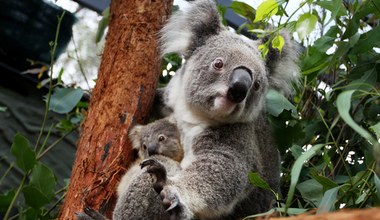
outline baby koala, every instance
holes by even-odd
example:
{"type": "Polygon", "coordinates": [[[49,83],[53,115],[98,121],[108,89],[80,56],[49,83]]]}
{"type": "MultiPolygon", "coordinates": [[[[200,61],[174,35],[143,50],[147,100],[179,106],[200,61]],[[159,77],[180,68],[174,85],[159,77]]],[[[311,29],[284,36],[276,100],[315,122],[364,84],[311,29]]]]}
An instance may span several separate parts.
{"type": "Polygon", "coordinates": [[[140,175],[143,171],[140,167],[140,163],[145,159],[151,156],[156,155],[161,155],[169,158],[177,162],[181,162],[183,158],[184,154],[184,150],[180,143],[180,134],[175,124],[170,121],[169,117],[144,125],[136,125],[129,133],[129,137],[132,142],[132,148],[138,151],[138,158],[122,178],[119,184],[117,190],[117,194],[119,198],[126,190],[131,184],[131,182],[135,179],[137,175],[140,175]]]}
{"type": "MultiPolygon", "coordinates": [[[[122,178],[117,188],[118,199],[114,210],[112,219],[116,219],[120,220],[125,219],[169,219],[170,217],[164,208],[159,197],[152,187],[157,180],[140,167],[140,163],[147,158],[153,158],[160,162],[166,169],[168,176],[172,176],[176,173],[181,170],[180,163],[184,155],[184,150],[180,143],[180,134],[175,123],[170,121],[169,117],[144,125],[136,125],[129,133],[129,137],[132,142],[132,148],[138,151],[138,158],[127,171],[122,178]]],[[[77,219],[82,220],[108,220],[102,214],[86,206],[84,213],[77,213],[77,219]]]]}

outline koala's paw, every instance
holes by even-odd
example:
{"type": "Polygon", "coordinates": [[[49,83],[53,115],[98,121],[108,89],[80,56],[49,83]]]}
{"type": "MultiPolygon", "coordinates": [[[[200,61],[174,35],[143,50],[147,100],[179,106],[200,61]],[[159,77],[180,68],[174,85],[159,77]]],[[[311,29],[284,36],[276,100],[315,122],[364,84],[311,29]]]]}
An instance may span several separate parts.
{"type": "Polygon", "coordinates": [[[81,212],[77,213],[76,214],[77,219],[80,220],[106,220],[108,219],[101,214],[93,209],[89,207],[87,207],[84,209],[84,213],[81,212]]]}
{"type": "Polygon", "coordinates": [[[140,163],[141,168],[147,167],[147,172],[152,175],[156,177],[156,180],[154,184],[153,185],[154,188],[157,193],[160,193],[165,185],[167,184],[167,172],[165,167],[158,161],[154,159],[147,159],[143,161],[140,163]]]}

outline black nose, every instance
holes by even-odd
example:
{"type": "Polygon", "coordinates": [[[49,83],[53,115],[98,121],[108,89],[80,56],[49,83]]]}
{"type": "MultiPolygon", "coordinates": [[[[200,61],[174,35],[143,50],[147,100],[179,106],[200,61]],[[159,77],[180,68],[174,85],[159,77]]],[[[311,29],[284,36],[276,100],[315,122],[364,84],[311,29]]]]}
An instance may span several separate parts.
{"type": "Polygon", "coordinates": [[[148,144],[148,155],[151,156],[157,154],[157,148],[156,144],[148,144]]]}
{"type": "Polygon", "coordinates": [[[242,68],[239,68],[234,70],[230,78],[228,91],[227,93],[227,97],[230,101],[235,103],[239,103],[243,101],[247,95],[248,91],[251,86],[252,82],[252,78],[251,75],[247,70],[242,68]]]}

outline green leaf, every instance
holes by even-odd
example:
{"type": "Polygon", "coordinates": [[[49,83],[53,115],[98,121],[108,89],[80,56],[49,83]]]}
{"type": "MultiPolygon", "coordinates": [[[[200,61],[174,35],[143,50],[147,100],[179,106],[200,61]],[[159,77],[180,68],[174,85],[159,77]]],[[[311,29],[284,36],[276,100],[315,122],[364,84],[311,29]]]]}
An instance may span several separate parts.
{"type": "Polygon", "coordinates": [[[330,190],[328,189],[334,188],[338,186],[338,184],[337,184],[328,178],[317,174],[313,174],[313,178],[320,183],[323,187],[323,191],[330,190]]]}
{"type": "Polygon", "coordinates": [[[338,95],[337,100],[337,107],[339,114],[346,123],[354,130],[364,138],[368,140],[374,145],[378,145],[378,143],[376,139],[372,137],[372,136],[369,132],[358,125],[351,117],[349,112],[351,104],[351,100],[352,94],[356,91],[354,90],[350,90],[342,92],[338,95]]]}
{"type": "Polygon", "coordinates": [[[303,39],[313,31],[318,20],[317,16],[314,15],[309,13],[304,13],[306,14],[301,15],[298,20],[296,26],[296,30],[300,39],[303,39]]]}
{"type": "Polygon", "coordinates": [[[22,135],[17,133],[14,138],[13,143],[11,147],[11,152],[16,158],[16,165],[25,172],[27,172],[33,168],[36,162],[36,157],[35,153],[30,147],[29,141],[23,136],[22,135]]]}
{"type": "Polygon", "coordinates": [[[330,19],[325,25],[329,24],[330,22],[337,17],[342,16],[346,14],[346,11],[344,5],[342,4],[342,0],[334,0],[330,1],[318,1],[315,3],[325,9],[329,10],[331,12],[331,16],[330,19]]]}
{"type": "Polygon", "coordinates": [[[379,138],[380,140],[380,122],[378,122],[378,123],[370,127],[370,129],[372,129],[376,135],[378,140],[379,138]]]}
{"type": "Polygon", "coordinates": [[[361,78],[358,79],[353,81],[349,84],[347,86],[346,90],[361,90],[368,91],[372,90],[377,80],[377,72],[375,68],[372,69],[367,71],[363,74],[363,71],[361,78]]]}
{"type": "MultiPolygon", "coordinates": [[[[296,215],[304,213],[307,211],[308,211],[308,209],[298,208],[289,208],[288,210],[287,208],[287,213],[290,215],[296,215]]],[[[283,213],[285,213],[285,208],[276,208],[277,211],[283,213]]]]}
{"type": "Polygon", "coordinates": [[[233,10],[236,14],[240,15],[250,20],[251,21],[253,21],[255,17],[255,12],[254,8],[253,8],[249,5],[243,2],[236,1],[232,1],[229,7],[229,8],[233,10]]]}
{"type": "Polygon", "coordinates": [[[23,188],[23,194],[25,199],[25,203],[35,209],[41,208],[44,205],[49,203],[51,199],[48,198],[42,191],[38,189],[34,186],[30,186],[30,185],[23,188]]]}
{"type": "Polygon", "coordinates": [[[317,210],[317,214],[318,214],[335,210],[335,204],[337,200],[337,196],[339,189],[343,186],[339,186],[326,191],[319,205],[317,210]]]}
{"type": "Polygon", "coordinates": [[[378,174],[374,173],[374,182],[376,187],[376,191],[378,199],[380,199],[380,178],[376,175],[378,174]]]}
{"type": "Polygon", "coordinates": [[[267,92],[266,99],[266,107],[268,112],[272,115],[276,117],[277,117],[285,110],[289,110],[292,112],[292,116],[296,118],[297,116],[297,111],[294,105],[287,100],[282,94],[275,90],[271,89],[267,92]]]}
{"type": "Polygon", "coordinates": [[[304,162],[308,160],[324,147],[324,145],[323,144],[319,144],[312,147],[297,159],[293,165],[292,169],[291,170],[291,181],[287,197],[286,205],[286,209],[290,207],[290,205],[292,202],[295,190],[304,162]]]}
{"type": "Polygon", "coordinates": [[[266,0],[259,5],[256,11],[256,16],[254,22],[258,22],[261,21],[266,18],[270,18],[271,16],[276,14],[278,11],[278,5],[277,1],[273,0],[266,0]]]}
{"type": "Polygon", "coordinates": [[[5,194],[1,194],[0,197],[0,212],[5,212],[11,203],[12,200],[15,195],[15,191],[14,190],[10,190],[12,191],[9,191],[5,194]]]}
{"type": "Polygon", "coordinates": [[[380,39],[380,26],[377,26],[371,30],[361,35],[359,40],[350,52],[350,54],[355,55],[360,54],[358,53],[363,53],[374,50],[373,49],[373,47],[380,47],[380,41],[377,39],[380,39]]]}
{"type": "Polygon", "coordinates": [[[312,202],[315,206],[318,206],[320,202],[323,197],[323,186],[314,179],[310,179],[300,183],[296,186],[297,190],[301,193],[303,199],[305,199],[312,202]]]}
{"type": "Polygon", "coordinates": [[[78,88],[79,89],[65,88],[56,88],[54,93],[51,97],[51,99],[50,103],[49,110],[62,114],[70,112],[76,105],[79,102],[83,95],[83,90],[78,88]]]}
{"type": "Polygon", "coordinates": [[[283,46],[284,46],[285,42],[284,38],[280,35],[278,35],[274,37],[272,41],[272,47],[278,49],[280,52],[281,54],[282,50],[283,46]]]}
{"type": "Polygon", "coordinates": [[[103,18],[99,21],[98,26],[97,32],[95,38],[95,42],[98,43],[99,43],[103,36],[106,28],[108,27],[109,21],[109,7],[107,7],[102,13],[103,18]]]}
{"type": "Polygon", "coordinates": [[[31,178],[29,185],[35,187],[35,189],[39,190],[46,198],[51,199],[54,195],[55,193],[54,188],[56,184],[56,179],[53,172],[52,173],[51,169],[41,163],[37,163],[33,170],[32,169],[31,178]]]}
{"type": "Polygon", "coordinates": [[[300,156],[301,156],[304,151],[301,146],[297,145],[293,145],[290,149],[291,152],[294,158],[296,159],[300,156]]]}
{"type": "Polygon", "coordinates": [[[271,188],[267,182],[260,177],[258,173],[254,172],[251,172],[248,174],[250,182],[255,186],[263,189],[270,190],[271,190],[271,188]]]}
{"type": "Polygon", "coordinates": [[[0,112],[5,112],[7,109],[7,107],[1,106],[0,107],[0,112]]]}

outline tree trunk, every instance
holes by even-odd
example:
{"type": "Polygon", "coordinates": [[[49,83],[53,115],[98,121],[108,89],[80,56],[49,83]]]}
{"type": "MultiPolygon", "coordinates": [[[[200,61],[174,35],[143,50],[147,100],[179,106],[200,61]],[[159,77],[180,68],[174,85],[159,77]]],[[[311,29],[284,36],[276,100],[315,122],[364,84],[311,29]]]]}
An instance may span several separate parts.
{"type": "Polygon", "coordinates": [[[104,213],[110,218],[115,204],[115,188],[121,177],[134,158],[127,135],[130,128],[136,123],[143,123],[147,120],[153,101],[157,82],[159,75],[160,64],[157,40],[157,33],[171,11],[172,5],[172,0],[157,1],[151,0],[112,0],[110,8],[110,18],[109,29],[101,63],[98,78],[91,100],[88,114],[82,126],[81,135],[77,147],[76,159],[73,168],[69,186],[64,203],[60,210],[59,219],[75,219],[75,213],[87,206],[104,213]]]}

